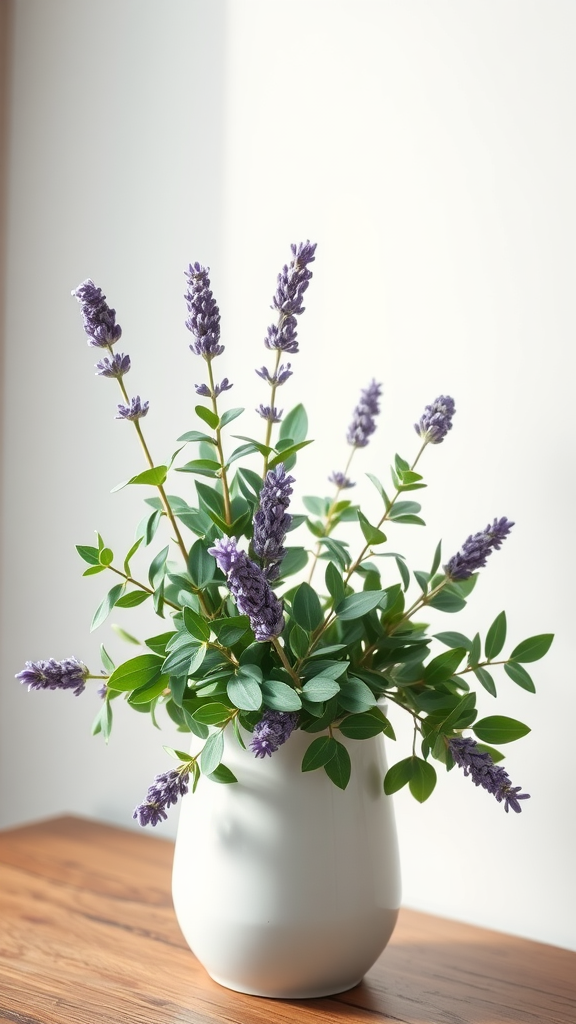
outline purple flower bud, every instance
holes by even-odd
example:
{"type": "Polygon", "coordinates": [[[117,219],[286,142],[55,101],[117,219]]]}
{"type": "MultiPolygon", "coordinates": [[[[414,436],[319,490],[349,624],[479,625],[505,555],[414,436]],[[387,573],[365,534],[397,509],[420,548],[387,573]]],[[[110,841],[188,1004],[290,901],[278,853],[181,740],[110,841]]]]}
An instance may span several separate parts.
{"type": "Polygon", "coordinates": [[[76,289],[70,293],[77,298],[81,305],[85,331],[88,336],[88,344],[95,347],[108,347],[112,345],[121,337],[122,331],[120,325],[116,324],[116,309],[111,309],[105,301],[106,297],[91,279],[87,279],[76,289]]]}
{"type": "Polygon", "coordinates": [[[494,519],[493,525],[488,524],[484,530],[468,537],[459,552],[451,558],[444,568],[447,576],[453,580],[461,580],[469,578],[476,570],[486,565],[486,561],[492,550],[498,550],[514,524],[503,516],[500,520],[494,519]]]}
{"type": "Polygon", "coordinates": [[[59,662],[53,659],[35,662],[27,661],[24,670],[15,676],[22,684],[27,685],[29,690],[62,689],[72,689],[75,695],[79,695],[85,690],[85,681],[89,674],[88,668],[74,657],[59,662]]]}
{"type": "Polygon", "coordinates": [[[118,353],[111,358],[105,357],[96,364],[97,375],[101,375],[110,378],[120,378],[130,370],[131,363],[129,355],[118,353]]]}
{"type": "Polygon", "coordinates": [[[129,407],[119,404],[116,419],[125,419],[134,421],[146,416],[149,408],[149,401],[141,402],[140,396],[138,395],[131,399],[131,403],[129,407]]]}
{"type": "Polygon", "coordinates": [[[283,410],[279,410],[274,406],[272,407],[261,404],[256,410],[262,418],[267,420],[273,423],[277,423],[281,421],[283,410]]]}
{"type": "Polygon", "coordinates": [[[426,442],[434,444],[441,443],[452,426],[452,418],[456,410],[454,400],[449,396],[439,396],[432,404],[425,407],[425,411],[418,424],[414,425],[416,431],[426,442]]]}
{"type": "Polygon", "coordinates": [[[376,426],[374,418],[380,411],[379,402],[382,386],[373,380],[367,388],[362,390],[360,400],[353,413],[353,418],[347,433],[347,442],[355,447],[364,447],[369,443],[369,438],[375,430],[376,426]]]}
{"type": "Polygon", "coordinates": [[[154,826],[167,818],[166,809],[177,803],[179,797],[184,796],[188,791],[189,767],[183,769],[174,769],[156,776],[153,783],[148,790],[146,798],[141,804],[136,807],[133,813],[133,818],[138,820],[141,826],[149,825],[154,826]]]}
{"type": "Polygon", "coordinates": [[[108,685],[105,680],[97,689],[97,695],[103,699],[105,699],[108,691],[108,685]]]}
{"type": "Polygon", "coordinates": [[[308,241],[305,243],[291,244],[293,259],[289,264],[284,266],[277,279],[277,288],[273,299],[272,308],[277,310],[279,314],[278,324],[268,328],[264,344],[270,349],[278,349],[292,353],[298,353],[298,345],[296,333],[296,316],[304,312],[303,297],[313,273],[307,269],[309,263],[314,262],[316,246],[308,241]]]}
{"type": "Polygon", "coordinates": [[[185,298],[189,312],[189,316],[185,322],[188,329],[193,335],[195,340],[189,347],[195,354],[200,355],[207,359],[220,355],[224,350],[224,346],[219,344],[220,336],[220,313],[210,287],[209,268],[202,266],[198,262],[191,264],[185,273],[188,283],[188,289],[185,298]]]}
{"type": "Polygon", "coordinates": [[[220,538],[209,551],[215,558],[219,567],[226,574],[228,587],[241,614],[248,615],[256,640],[261,641],[268,641],[278,636],[284,628],[284,617],[281,603],[273,592],[263,571],[255,563],[251,561],[246,553],[237,549],[236,538],[220,538]]]}
{"type": "Polygon", "coordinates": [[[507,813],[510,807],[518,814],[522,810],[519,801],[530,798],[529,794],[521,793],[521,787],[512,787],[510,778],[504,768],[494,763],[489,754],[477,749],[477,742],[469,737],[460,737],[449,740],[449,748],[456,764],[464,769],[464,774],[471,777],[474,784],[484,788],[495,797],[498,802],[503,802],[507,813]]]}
{"type": "Polygon", "coordinates": [[[207,384],[195,384],[194,387],[197,394],[207,398],[217,397],[224,391],[231,389],[234,385],[229,382],[228,378],[224,378],[220,384],[216,384],[213,393],[207,384]]]}
{"type": "Polygon", "coordinates": [[[269,756],[287,741],[293,730],[298,726],[298,713],[284,712],[266,709],[262,717],[254,728],[253,737],[249,745],[256,757],[263,758],[269,756]]]}
{"type": "Polygon", "coordinates": [[[290,362],[279,366],[278,370],[273,376],[269,373],[268,369],[264,366],[255,371],[258,375],[272,386],[273,385],[280,386],[287,381],[292,374],[290,362]]]}
{"type": "Polygon", "coordinates": [[[340,489],[348,489],[355,486],[355,482],[352,482],[344,473],[337,471],[333,471],[332,474],[328,478],[329,482],[333,483],[340,489]]]}
{"type": "Polygon", "coordinates": [[[260,492],[259,507],[254,517],[253,549],[260,561],[266,577],[271,582],[279,576],[281,562],[285,554],[283,543],[293,517],[286,512],[292,492],[293,476],[287,476],[284,464],[280,464],[274,469],[269,471],[260,492]]]}

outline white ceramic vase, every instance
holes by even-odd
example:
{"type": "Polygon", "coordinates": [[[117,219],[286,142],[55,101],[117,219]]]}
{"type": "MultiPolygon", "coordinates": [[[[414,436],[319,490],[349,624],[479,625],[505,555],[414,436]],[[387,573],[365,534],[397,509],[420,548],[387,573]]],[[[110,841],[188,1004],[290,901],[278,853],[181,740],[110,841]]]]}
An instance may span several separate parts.
{"type": "Polygon", "coordinates": [[[338,736],[352,755],[352,776],[345,792],[332,784],[323,769],[301,773],[302,757],[314,736],[297,730],[273,756],[260,759],[239,745],[230,728],[226,730],[224,762],[237,776],[238,784],[216,784],[202,777],[195,794],[190,793],[182,799],[173,870],[173,900],[180,927],[193,952],[215,981],[234,990],[269,997],[298,998],[325,996],[356,986],[381,953],[394,930],[400,899],[400,875],[397,839],[391,799],[382,792],[386,768],[383,736],[357,741],[338,736]]]}

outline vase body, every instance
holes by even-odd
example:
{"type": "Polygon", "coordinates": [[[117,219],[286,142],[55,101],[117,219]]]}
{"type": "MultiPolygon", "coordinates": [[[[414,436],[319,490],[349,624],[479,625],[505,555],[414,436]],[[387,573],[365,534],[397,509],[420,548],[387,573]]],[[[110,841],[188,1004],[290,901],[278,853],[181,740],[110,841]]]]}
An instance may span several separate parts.
{"type": "Polygon", "coordinates": [[[393,932],[400,901],[400,876],[397,840],[391,800],[382,790],[386,768],[383,736],[357,741],[338,736],[350,752],[353,774],[344,792],[332,783],[323,769],[301,773],[302,756],[314,737],[297,729],[273,756],[260,759],[241,747],[230,729],[226,729],[224,762],[238,778],[237,784],[218,784],[202,777],[196,792],[183,797],[176,843],[173,876],[173,899],[178,921],[189,946],[214,980],[234,990],[270,997],[304,998],[338,993],[356,985],[379,956],[393,932]]]}

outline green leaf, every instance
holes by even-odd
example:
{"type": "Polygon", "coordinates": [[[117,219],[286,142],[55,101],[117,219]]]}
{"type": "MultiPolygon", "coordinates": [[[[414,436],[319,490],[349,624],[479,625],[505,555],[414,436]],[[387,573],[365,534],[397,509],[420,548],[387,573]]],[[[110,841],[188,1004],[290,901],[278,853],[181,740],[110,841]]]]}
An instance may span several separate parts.
{"type": "Polygon", "coordinates": [[[385,731],[385,722],[369,713],[360,713],[351,715],[343,719],[339,726],[340,731],[347,737],[359,740],[370,738],[375,736],[385,731]]]}
{"type": "Polygon", "coordinates": [[[121,639],[128,643],[140,646],[140,642],[138,639],[118,625],[112,622],[111,628],[119,637],[121,639]]]}
{"type": "Polygon", "coordinates": [[[408,568],[405,563],[403,559],[399,556],[395,556],[395,561],[401,577],[403,585],[405,592],[408,588],[410,583],[410,574],[408,568]]]}
{"type": "Polygon", "coordinates": [[[308,419],[303,404],[299,404],[284,417],[279,429],[279,436],[282,440],[289,438],[296,443],[302,442],[306,439],[308,428],[308,419]]]}
{"type": "Polygon", "coordinates": [[[435,552],[432,565],[430,571],[430,577],[434,576],[437,571],[440,564],[441,558],[441,551],[442,543],[440,540],[437,546],[435,552]]]}
{"type": "Polygon", "coordinates": [[[333,738],[329,736],[320,736],[313,740],[307,749],[304,755],[301,768],[302,772],[312,771],[325,766],[336,754],[336,747],[337,741],[333,738]]]}
{"type": "Polygon", "coordinates": [[[221,467],[218,461],[210,459],[196,459],[176,468],[176,472],[192,473],[203,476],[214,478],[216,477],[221,467]]]}
{"type": "Polygon", "coordinates": [[[168,686],[168,677],[161,675],[158,679],[154,679],[144,684],[133,691],[128,698],[128,703],[132,706],[136,706],[150,703],[155,698],[159,696],[168,686]]]}
{"type": "Polygon", "coordinates": [[[490,627],[487,634],[485,642],[485,654],[487,659],[490,660],[498,656],[502,650],[506,639],[507,626],[505,613],[503,610],[496,618],[490,627]]]}
{"type": "Polygon", "coordinates": [[[335,748],[333,756],[324,765],[324,770],[333,783],[340,789],[345,790],[348,784],[351,773],[351,762],[349,754],[345,746],[338,741],[334,740],[335,748]]]}
{"type": "Polygon", "coordinates": [[[203,642],[208,641],[210,637],[210,628],[201,616],[190,608],[184,606],[183,613],[183,620],[186,631],[196,639],[203,642]]]}
{"type": "Polygon", "coordinates": [[[261,687],[253,677],[244,671],[242,666],[228,683],[227,688],[227,694],[233,705],[241,710],[252,711],[258,711],[262,704],[263,695],[261,687]]]}
{"type": "Polygon", "coordinates": [[[220,421],[218,415],[211,410],[201,405],[196,405],[195,410],[196,414],[213,429],[217,428],[220,421]]]}
{"type": "Polygon", "coordinates": [[[350,713],[360,713],[368,711],[376,705],[376,699],[374,695],[367,684],[357,677],[354,677],[341,683],[340,693],[338,698],[340,706],[350,713]]]}
{"type": "Polygon", "coordinates": [[[554,636],[553,634],[540,634],[529,638],[520,643],[512,652],[510,656],[510,661],[516,662],[527,663],[539,660],[547,653],[552,643],[554,636]]]}
{"type": "Polygon", "coordinates": [[[236,407],[226,411],[221,415],[220,420],[220,426],[224,427],[238,417],[244,412],[244,408],[236,407]]]}
{"type": "Polygon", "coordinates": [[[188,571],[195,586],[201,590],[213,579],[216,569],[216,562],[213,556],[208,553],[208,544],[199,538],[191,547],[188,558],[188,571]]]}
{"type": "Polygon", "coordinates": [[[530,692],[536,692],[534,683],[528,672],[524,669],[522,665],[514,662],[504,664],[504,669],[507,675],[518,685],[530,692]]]}
{"type": "Polygon", "coordinates": [[[100,564],[106,567],[112,564],[114,558],[113,551],[109,548],[105,547],[100,550],[99,554],[100,564]]]}
{"type": "Polygon", "coordinates": [[[307,583],[303,581],[295,592],[292,604],[292,611],[291,616],[294,622],[308,632],[313,632],[320,624],[323,620],[323,615],[322,610],[318,596],[311,586],[307,583]]]}
{"type": "Polygon", "coordinates": [[[432,765],[421,758],[412,757],[412,773],[409,783],[409,787],[412,794],[418,802],[423,803],[431,794],[435,787],[437,779],[436,771],[432,765]]]}
{"type": "Polygon", "coordinates": [[[335,604],[339,604],[343,599],[345,595],[345,586],[341,574],[333,562],[329,561],[326,568],[325,575],[325,581],[327,589],[335,604]]]}
{"type": "Polygon", "coordinates": [[[265,680],[262,687],[262,692],[265,704],[271,709],[281,711],[298,711],[301,707],[301,702],[300,698],[294,689],[289,685],[278,680],[265,680]]]}
{"type": "Polygon", "coordinates": [[[216,442],[215,439],[206,434],[195,430],[187,432],[179,437],[176,441],[191,442],[204,442],[215,446],[216,442]]]}
{"type": "Polygon", "coordinates": [[[456,648],[444,652],[433,659],[424,669],[424,682],[428,685],[433,687],[444,681],[452,676],[459,666],[467,652],[462,648],[456,648]]]}
{"type": "Polygon", "coordinates": [[[474,674],[481,684],[492,696],[496,697],[497,693],[494,681],[492,675],[485,669],[481,667],[474,668],[474,674]]]}
{"type": "Polygon", "coordinates": [[[305,440],[295,444],[294,444],[286,448],[274,457],[268,462],[268,468],[271,469],[275,468],[279,464],[287,462],[290,457],[291,456],[304,447],[312,443],[312,440],[305,440]]]}
{"type": "Polygon", "coordinates": [[[384,791],[387,795],[391,795],[399,790],[409,783],[412,776],[412,758],[410,757],[397,762],[387,772],[384,781],[384,791]]]}
{"type": "Polygon", "coordinates": [[[208,737],[200,756],[200,765],[203,774],[210,775],[215,772],[221,762],[224,750],[224,742],[223,729],[208,737]]]}
{"type": "Polygon", "coordinates": [[[219,518],[223,519],[225,514],[224,501],[222,496],[213,486],[209,486],[199,481],[195,481],[196,489],[199,497],[203,503],[211,513],[215,513],[219,518]]]}
{"type": "Polygon", "coordinates": [[[388,509],[391,503],[382,484],[378,478],[371,473],[367,473],[366,475],[378,491],[382,498],[384,502],[386,509],[388,509]]]}
{"type": "Polygon", "coordinates": [[[347,568],[349,561],[349,555],[347,549],[348,546],[346,542],[343,542],[330,537],[320,537],[320,544],[326,547],[330,556],[340,567],[343,571],[347,568]]]}
{"type": "MultiPolygon", "coordinates": [[[[132,484],[160,486],[163,485],[166,479],[168,470],[167,466],[161,465],[144,471],[128,480],[126,484],[132,484]]],[[[114,488],[115,491],[120,488],[114,488]]]]}
{"type": "Polygon", "coordinates": [[[315,516],[323,517],[327,515],[330,503],[329,499],[322,498],[314,496],[303,496],[302,501],[306,509],[315,516]]]}
{"type": "Polygon", "coordinates": [[[98,548],[91,546],[76,545],[76,549],[81,558],[88,563],[95,566],[99,565],[100,561],[98,548]]]}
{"type": "Polygon", "coordinates": [[[169,552],[169,547],[168,545],[155,556],[150,565],[148,574],[148,578],[151,586],[155,588],[157,586],[164,575],[166,563],[169,552]]]}
{"type": "Polygon", "coordinates": [[[337,681],[327,675],[320,674],[307,681],[302,689],[302,696],[308,700],[314,702],[324,702],[339,693],[340,687],[337,681]]]}
{"type": "Polygon", "coordinates": [[[129,660],[125,662],[114,670],[108,680],[108,688],[121,691],[131,691],[154,681],[161,676],[162,658],[153,654],[144,654],[129,660]]]}
{"type": "Polygon", "coordinates": [[[135,607],[141,604],[151,596],[148,592],[140,590],[135,590],[121,596],[116,602],[116,607],[126,608],[135,607]]]}
{"type": "Polygon", "coordinates": [[[230,784],[238,782],[237,778],[227,766],[221,763],[214,771],[207,776],[213,782],[224,784],[230,784]]]}
{"type": "Polygon", "coordinates": [[[118,599],[122,594],[126,585],[123,583],[115,586],[110,590],[95,612],[90,627],[90,631],[93,631],[101,625],[108,616],[115,605],[118,599]]]}
{"type": "Polygon", "coordinates": [[[84,571],[82,575],[85,576],[93,575],[106,570],[106,566],[100,565],[93,565],[84,571]]]}
{"type": "Polygon", "coordinates": [[[143,537],[138,537],[137,539],[128,552],[124,560],[124,571],[128,576],[130,573],[130,562],[133,556],[138,549],[142,541],[143,537]]]}
{"type": "Polygon", "coordinates": [[[417,515],[421,510],[421,506],[419,503],[411,501],[399,501],[393,505],[389,512],[389,518],[392,520],[396,520],[407,515],[417,515]]]}
{"type": "Polygon", "coordinates": [[[526,735],[531,731],[529,727],[517,720],[503,716],[490,716],[475,723],[473,727],[473,731],[479,739],[491,744],[500,744],[510,742],[520,738],[526,735]]]}
{"type": "Polygon", "coordinates": [[[297,624],[295,624],[290,631],[289,640],[290,647],[294,655],[298,658],[303,658],[307,653],[310,643],[310,637],[309,633],[297,624]]]}
{"type": "Polygon", "coordinates": [[[438,640],[442,643],[451,648],[461,647],[468,651],[469,651],[472,645],[472,641],[463,634],[455,631],[453,632],[443,632],[434,635],[434,638],[438,640]]]}
{"type": "Polygon", "coordinates": [[[480,634],[476,633],[472,641],[472,643],[468,657],[468,664],[471,666],[476,666],[480,660],[481,654],[481,641],[480,634]]]}
{"type": "Polygon", "coordinates": [[[358,520],[360,524],[363,535],[368,545],[378,544],[386,541],[386,535],[377,527],[369,523],[369,522],[362,512],[358,508],[357,513],[358,520]]]}
{"type": "Polygon", "coordinates": [[[427,602],[428,606],[448,613],[455,613],[460,611],[466,607],[466,601],[462,597],[450,592],[445,588],[427,602]]]}
{"type": "Polygon", "coordinates": [[[220,643],[226,647],[230,647],[243,637],[250,627],[250,622],[248,616],[235,616],[233,617],[226,617],[212,620],[210,624],[220,643]]]}
{"type": "Polygon", "coordinates": [[[335,609],[338,618],[343,621],[347,621],[359,618],[381,605],[383,605],[386,599],[386,593],[382,590],[373,590],[349,595],[342,600],[335,609]]]}
{"type": "Polygon", "coordinates": [[[424,595],[428,594],[428,586],[430,577],[428,573],[419,571],[414,571],[414,576],[424,595]]]}
{"type": "Polygon", "coordinates": [[[197,721],[205,725],[222,725],[230,719],[232,713],[230,709],[220,702],[214,702],[203,705],[194,712],[192,717],[197,721]]]}
{"type": "Polygon", "coordinates": [[[94,720],[92,727],[92,736],[101,733],[106,743],[108,742],[111,732],[113,721],[113,714],[112,707],[109,701],[105,700],[99,710],[94,720]]]}
{"type": "Polygon", "coordinates": [[[100,647],[100,655],[103,666],[106,672],[111,673],[114,671],[115,667],[114,663],[106,650],[102,644],[100,647]]]}

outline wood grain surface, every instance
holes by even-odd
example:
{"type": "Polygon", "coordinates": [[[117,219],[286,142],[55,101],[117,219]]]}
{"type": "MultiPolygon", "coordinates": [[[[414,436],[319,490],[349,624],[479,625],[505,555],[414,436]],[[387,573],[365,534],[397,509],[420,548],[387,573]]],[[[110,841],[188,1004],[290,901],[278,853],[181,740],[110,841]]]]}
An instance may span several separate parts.
{"type": "Polygon", "coordinates": [[[170,884],[173,845],[168,841],[68,816],[0,832],[0,1024],[214,1024],[274,1024],[278,1022],[376,1024],[379,1020],[412,1024],[576,1024],[576,953],[403,909],[392,942],[361,985],[337,997],[297,1001],[269,1000],[231,992],[213,982],[191,954],[181,935],[172,910],[170,884]]]}

